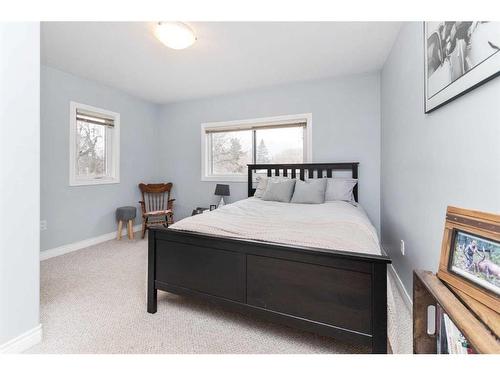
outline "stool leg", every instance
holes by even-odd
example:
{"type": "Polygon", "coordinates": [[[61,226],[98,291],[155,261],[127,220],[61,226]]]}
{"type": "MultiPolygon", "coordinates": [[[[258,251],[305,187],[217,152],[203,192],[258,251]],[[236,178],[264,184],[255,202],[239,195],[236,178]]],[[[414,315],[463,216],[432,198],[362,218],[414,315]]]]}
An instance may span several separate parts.
{"type": "Polygon", "coordinates": [[[134,235],[133,231],[132,220],[128,220],[128,237],[130,240],[134,239],[134,235]]]}
{"type": "Polygon", "coordinates": [[[119,220],[118,226],[117,239],[120,240],[121,240],[122,234],[123,221],[121,220],[119,220]]]}

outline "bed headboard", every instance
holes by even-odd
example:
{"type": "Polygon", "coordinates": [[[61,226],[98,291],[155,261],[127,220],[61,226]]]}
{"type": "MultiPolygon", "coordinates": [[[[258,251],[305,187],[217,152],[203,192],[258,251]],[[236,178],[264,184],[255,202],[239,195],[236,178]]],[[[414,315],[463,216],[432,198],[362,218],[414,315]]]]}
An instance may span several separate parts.
{"type": "MultiPolygon", "coordinates": [[[[343,162],[341,163],[316,163],[294,164],[248,164],[248,197],[253,196],[256,190],[253,186],[253,175],[255,171],[267,171],[267,177],[278,176],[304,179],[307,178],[321,178],[325,177],[329,178],[333,177],[333,171],[351,171],[352,178],[358,178],[358,162],[343,162]]],[[[358,201],[358,185],[356,185],[353,190],[353,194],[356,202],[358,201]]]]}

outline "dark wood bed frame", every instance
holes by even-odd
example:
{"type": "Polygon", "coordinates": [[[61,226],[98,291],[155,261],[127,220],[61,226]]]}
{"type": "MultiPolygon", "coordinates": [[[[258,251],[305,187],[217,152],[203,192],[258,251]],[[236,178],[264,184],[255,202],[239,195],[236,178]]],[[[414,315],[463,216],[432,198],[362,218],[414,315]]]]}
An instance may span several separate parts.
{"type": "MultiPolygon", "coordinates": [[[[387,255],[374,255],[240,239],[161,228],[152,228],[149,232],[147,310],[150,314],[157,312],[157,289],[181,295],[193,296],[248,314],[292,327],[354,343],[370,345],[373,353],[387,353],[387,264],[391,262],[387,255]]],[[[253,176],[255,171],[267,171],[268,176],[277,175],[304,178],[332,177],[333,172],[338,170],[351,171],[354,178],[358,178],[358,163],[316,163],[312,164],[269,164],[248,166],[248,196],[254,195],[253,176]]],[[[354,194],[357,201],[358,192],[356,187],[354,194]]]]}

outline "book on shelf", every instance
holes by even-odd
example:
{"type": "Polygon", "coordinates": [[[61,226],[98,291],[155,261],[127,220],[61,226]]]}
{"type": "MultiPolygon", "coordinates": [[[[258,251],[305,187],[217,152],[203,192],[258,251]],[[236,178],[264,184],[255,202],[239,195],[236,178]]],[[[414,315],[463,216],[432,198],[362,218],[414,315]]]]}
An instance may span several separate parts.
{"type": "Polygon", "coordinates": [[[437,352],[443,354],[472,354],[474,353],[468,341],[445,312],[438,306],[437,312],[438,322],[436,329],[437,335],[437,352]]]}

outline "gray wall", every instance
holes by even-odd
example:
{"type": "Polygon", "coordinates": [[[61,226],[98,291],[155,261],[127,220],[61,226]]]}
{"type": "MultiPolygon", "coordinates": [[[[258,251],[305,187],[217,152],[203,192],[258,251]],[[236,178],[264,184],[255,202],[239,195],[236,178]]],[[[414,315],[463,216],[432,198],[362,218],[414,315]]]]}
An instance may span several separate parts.
{"type": "Polygon", "coordinates": [[[40,43],[40,23],[0,23],[0,208],[0,345],[38,326],[39,322],[39,252],[40,154],[39,99],[40,77],[39,63],[40,43]]]}
{"type": "Polygon", "coordinates": [[[47,220],[48,230],[41,232],[41,249],[45,250],[112,232],[116,230],[114,211],[116,207],[126,205],[136,205],[140,197],[137,185],[140,181],[149,182],[157,181],[159,177],[158,158],[160,151],[157,139],[159,126],[158,119],[159,109],[156,105],[130,96],[114,89],[60,71],[43,65],[41,71],[41,220],[47,220]],[[121,117],[120,142],[120,184],[85,186],[69,186],[69,101],[74,101],[99,107],[120,113],[121,117]]]}
{"type": "MultiPolygon", "coordinates": [[[[207,206],[217,201],[213,194],[216,182],[201,182],[200,124],[204,122],[237,120],[280,115],[304,113],[313,113],[313,162],[360,161],[360,201],[367,211],[375,226],[379,229],[380,149],[380,130],[379,73],[372,73],[360,75],[303,83],[293,84],[243,93],[166,105],[162,107],[160,134],[163,151],[160,156],[162,172],[174,185],[176,220],[189,215],[195,206],[207,206]]],[[[246,197],[246,183],[231,183],[231,193],[230,202],[246,197]]]]}
{"type": "Polygon", "coordinates": [[[500,213],[500,78],[495,79],[460,98],[427,115],[423,111],[423,36],[422,23],[410,23],[404,25],[381,74],[381,210],[382,242],[391,255],[395,266],[407,290],[411,290],[412,269],[419,268],[437,271],[446,207],[450,205],[500,213]],[[406,242],[406,255],[402,256],[399,249],[401,238],[406,242]]]}

